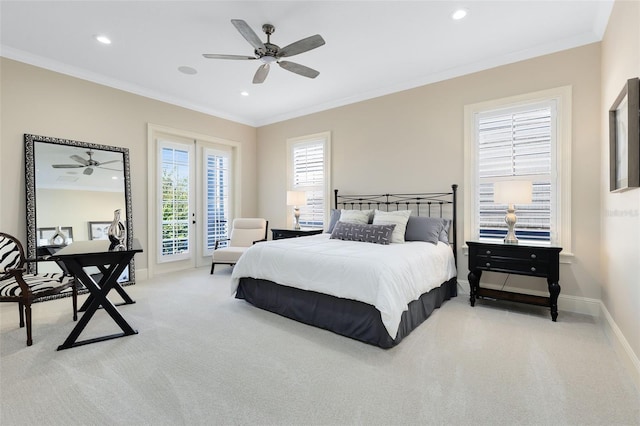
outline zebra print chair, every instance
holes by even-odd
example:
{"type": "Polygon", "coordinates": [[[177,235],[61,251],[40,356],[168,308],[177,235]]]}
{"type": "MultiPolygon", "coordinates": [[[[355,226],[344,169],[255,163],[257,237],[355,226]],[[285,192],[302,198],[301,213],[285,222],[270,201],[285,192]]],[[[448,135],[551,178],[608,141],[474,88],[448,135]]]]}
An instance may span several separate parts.
{"type": "Polygon", "coordinates": [[[25,258],[23,246],[16,238],[8,234],[0,232],[0,302],[17,302],[19,306],[20,327],[24,327],[26,317],[27,346],[32,346],[32,325],[31,304],[36,301],[57,294],[70,287],[72,289],[73,319],[77,321],[77,289],[73,277],[60,273],[51,273],[33,274],[27,273],[26,264],[36,260],[29,260],[25,258]]]}

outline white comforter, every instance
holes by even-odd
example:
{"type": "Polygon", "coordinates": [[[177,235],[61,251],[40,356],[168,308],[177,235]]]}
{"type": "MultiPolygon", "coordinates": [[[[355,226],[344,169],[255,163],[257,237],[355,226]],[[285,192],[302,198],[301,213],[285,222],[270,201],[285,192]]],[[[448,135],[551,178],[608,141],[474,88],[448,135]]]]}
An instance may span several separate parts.
{"type": "Polygon", "coordinates": [[[380,311],[383,324],[391,337],[396,338],[402,313],[408,309],[408,304],[430,290],[457,275],[451,247],[441,242],[436,245],[425,242],[413,242],[386,245],[330,239],[328,233],[306,237],[276,240],[255,244],[242,255],[233,270],[231,284],[232,294],[235,293],[241,276],[268,280],[283,285],[363,302],[374,306],[380,311]]]}

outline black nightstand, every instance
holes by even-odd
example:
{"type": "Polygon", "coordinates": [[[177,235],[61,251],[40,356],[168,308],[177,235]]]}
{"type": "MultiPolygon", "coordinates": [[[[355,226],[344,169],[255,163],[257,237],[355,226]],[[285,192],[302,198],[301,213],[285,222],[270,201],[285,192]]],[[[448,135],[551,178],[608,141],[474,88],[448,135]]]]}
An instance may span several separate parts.
{"type": "Polygon", "coordinates": [[[557,300],[561,289],[559,283],[559,254],[563,248],[551,246],[537,246],[518,244],[507,244],[496,242],[467,241],[469,258],[468,263],[469,271],[468,278],[470,285],[470,303],[473,307],[477,297],[482,297],[526,303],[541,306],[549,306],[551,313],[552,321],[556,321],[558,315],[557,300]],[[480,288],[480,278],[483,271],[489,271],[546,278],[547,280],[550,297],[546,297],[484,288],[480,288]]]}
{"type": "Polygon", "coordinates": [[[291,229],[272,229],[272,238],[273,240],[299,237],[320,234],[324,231],[321,229],[297,229],[299,230],[291,229]]]}

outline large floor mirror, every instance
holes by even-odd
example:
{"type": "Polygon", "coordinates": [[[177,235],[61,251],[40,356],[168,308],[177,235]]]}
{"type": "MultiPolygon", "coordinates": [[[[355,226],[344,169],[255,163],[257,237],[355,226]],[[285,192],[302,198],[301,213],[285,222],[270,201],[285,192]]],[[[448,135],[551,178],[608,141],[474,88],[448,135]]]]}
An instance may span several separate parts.
{"type": "MultiPolygon", "coordinates": [[[[124,148],[50,137],[25,134],[25,167],[27,206],[27,256],[33,258],[74,242],[107,238],[107,229],[113,220],[115,210],[120,208],[126,228],[127,245],[131,246],[133,237],[130,180],[129,150],[124,148]]],[[[135,280],[134,261],[118,280],[123,285],[133,284],[135,280]]],[[[38,272],[60,272],[59,266],[52,262],[38,262],[38,272]]]]}

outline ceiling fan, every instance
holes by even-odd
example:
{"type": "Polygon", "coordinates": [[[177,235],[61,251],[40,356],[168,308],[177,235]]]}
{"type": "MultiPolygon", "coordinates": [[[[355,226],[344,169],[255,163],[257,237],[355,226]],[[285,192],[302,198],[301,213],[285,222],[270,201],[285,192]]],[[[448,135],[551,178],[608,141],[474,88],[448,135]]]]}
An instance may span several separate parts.
{"type": "Polygon", "coordinates": [[[259,60],[263,62],[256,72],[253,79],[253,84],[258,84],[263,83],[269,72],[270,64],[277,63],[280,67],[297,74],[310,78],[314,78],[318,76],[319,72],[313,69],[293,62],[281,60],[281,58],[289,57],[312,50],[325,44],[324,39],[318,34],[305,38],[290,44],[282,48],[270,42],[270,36],[275,32],[275,27],[270,24],[264,24],[261,29],[267,34],[267,40],[264,44],[244,20],[232,19],[231,22],[245,39],[254,47],[254,52],[255,56],[231,55],[223,54],[203,54],[204,58],[219,59],[246,60],[259,60]]]}
{"type": "Polygon", "coordinates": [[[95,168],[99,168],[109,170],[118,171],[122,170],[103,167],[103,165],[113,163],[120,162],[120,160],[114,160],[102,162],[98,162],[92,158],[93,152],[92,150],[87,151],[88,159],[83,158],[74,154],[69,157],[80,164],[53,164],[52,167],[55,168],[85,168],[82,174],[89,175],[93,174],[95,168]]]}

